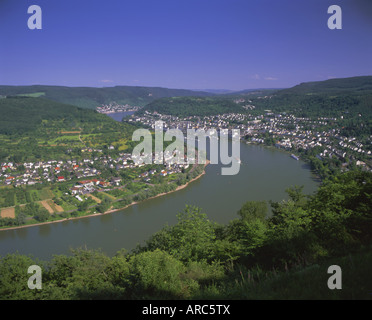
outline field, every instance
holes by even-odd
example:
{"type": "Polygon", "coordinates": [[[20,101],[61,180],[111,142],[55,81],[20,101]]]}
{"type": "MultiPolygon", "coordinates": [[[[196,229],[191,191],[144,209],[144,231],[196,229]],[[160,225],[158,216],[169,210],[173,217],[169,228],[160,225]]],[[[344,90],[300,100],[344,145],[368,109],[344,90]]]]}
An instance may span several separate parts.
{"type": "Polygon", "coordinates": [[[55,212],[63,212],[64,210],[63,208],[55,203],[51,200],[50,200],[52,203],[53,208],[54,206],[55,212]]]}
{"type": "Polygon", "coordinates": [[[128,140],[126,139],[120,139],[120,140],[116,142],[113,144],[115,148],[116,148],[120,151],[122,151],[126,150],[128,146],[126,144],[128,140]]]}
{"type": "Polygon", "coordinates": [[[4,208],[6,209],[1,209],[1,218],[15,218],[15,209],[13,208],[4,208]]]}
{"type": "Polygon", "coordinates": [[[38,97],[45,96],[45,92],[36,92],[32,93],[24,94],[19,94],[16,96],[25,97],[29,97],[36,98],[38,97]]]}
{"type": "Polygon", "coordinates": [[[40,201],[40,204],[46,209],[47,209],[50,214],[62,212],[65,210],[60,206],[58,205],[52,200],[43,200],[45,201],[40,201]]]}

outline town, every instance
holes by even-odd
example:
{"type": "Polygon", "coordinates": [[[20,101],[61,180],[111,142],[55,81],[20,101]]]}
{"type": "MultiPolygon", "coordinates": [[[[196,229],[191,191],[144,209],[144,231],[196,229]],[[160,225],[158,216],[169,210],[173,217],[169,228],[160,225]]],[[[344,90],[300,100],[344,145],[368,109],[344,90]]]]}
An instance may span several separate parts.
{"type": "MultiPolygon", "coordinates": [[[[77,186],[71,188],[72,194],[92,192],[95,190],[90,188],[81,189],[81,186],[91,186],[95,185],[99,187],[107,187],[120,185],[122,179],[117,177],[112,177],[106,180],[100,179],[92,179],[92,177],[100,177],[101,171],[95,167],[103,167],[116,170],[118,173],[122,170],[127,169],[139,168],[144,166],[144,164],[137,164],[133,161],[131,153],[121,153],[119,157],[114,159],[110,156],[96,157],[92,159],[87,158],[80,161],[69,160],[65,161],[61,161],[54,160],[50,161],[30,163],[16,164],[10,162],[1,164],[0,178],[5,185],[12,185],[16,187],[47,183],[53,183],[64,182],[70,180],[76,180],[85,179],[77,182],[77,186]]],[[[147,175],[154,175],[157,173],[162,176],[170,175],[174,173],[178,173],[189,167],[189,164],[180,164],[166,165],[164,169],[158,170],[153,169],[148,171],[143,172],[137,177],[142,178],[147,182],[151,181],[147,175]]]]}
{"type": "MultiPolygon", "coordinates": [[[[368,171],[372,171],[372,136],[360,142],[356,137],[347,137],[342,135],[340,125],[337,124],[343,118],[325,117],[311,118],[297,117],[291,114],[281,113],[274,113],[270,110],[266,110],[260,115],[254,114],[232,113],[199,117],[201,116],[193,116],[182,118],[175,116],[145,111],[143,116],[133,115],[125,121],[132,123],[139,123],[144,126],[154,129],[154,122],[161,120],[164,122],[164,127],[169,129],[176,128],[185,132],[189,129],[202,129],[206,130],[213,129],[239,129],[242,141],[247,143],[273,145],[278,148],[294,152],[303,151],[307,151],[312,149],[319,151],[315,156],[322,161],[335,158],[342,162],[342,166],[346,169],[347,165],[354,165],[359,166],[368,171]]],[[[247,111],[256,109],[251,105],[243,106],[247,111]]],[[[238,103],[242,101],[234,101],[238,103]]]]}
{"type": "MultiPolygon", "coordinates": [[[[368,141],[360,141],[354,137],[345,137],[340,134],[340,130],[337,126],[338,118],[328,118],[324,117],[315,119],[301,118],[288,114],[276,114],[266,109],[264,114],[259,115],[241,114],[234,113],[201,117],[195,116],[180,118],[176,116],[145,112],[143,116],[133,115],[125,121],[139,123],[144,127],[155,129],[155,122],[161,120],[165,129],[177,128],[186,133],[187,129],[202,129],[206,131],[210,129],[239,129],[242,141],[257,144],[269,144],[267,140],[276,147],[290,151],[307,150],[318,147],[319,152],[315,156],[320,160],[329,159],[335,157],[344,163],[353,163],[368,170],[372,170],[370,163],[372,148],[372,135],[368,141]]],[[[101,176],[100,168],[106,168],[120,170],[134,168],[138,166],[132,159],[131,153],[120,153],[119,157],[113,158],[109,155],[93,158],[88,156],[80,161],[74,160],[63,161],[58,159],[46,161],[20,163],[1,163],[0,172],[0,184],[18,187],[46,183],[56,183],[76,179],[85,179],[101,176]]],[[[118,183],[118,178],[113,176],[105,182],[101,181],[95,185],[107,186],[118,183]]],[[[177,166],[167,174],[180,171],[182,165],[177,166]]],[[[253,105],[245,108],[254,109],[253,105]]],[[[112,145],[108,149],[115,149],[112,145]]],[[[83,149],[82,152],[91,151],[83,149]]]]}
{"type": "Polygon", "coordinates": [[[129,104],[121,105],[114,102],[111,103],[102,105],[102,106],[96,108],[97,112],[105,114],[115,113],[122,112],[133,112],[137,111],[142,107],[136,106],[130,106],[129,104]]]}

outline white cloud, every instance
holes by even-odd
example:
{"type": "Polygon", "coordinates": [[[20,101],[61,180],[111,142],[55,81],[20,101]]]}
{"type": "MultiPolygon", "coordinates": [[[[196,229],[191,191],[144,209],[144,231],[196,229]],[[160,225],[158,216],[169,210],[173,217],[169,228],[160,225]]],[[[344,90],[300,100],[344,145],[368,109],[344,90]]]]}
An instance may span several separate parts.
{"type": "Polygon", "coordinates": [[[106,79],[105,80],[101,80],[101,82],[106,83],[112,83],[115,81],[106,79]]]}
{"type": "Polygon", "coordinates": [[[272,81],[279,80],[277,78],[271,77],[266,77],[263,79],[267,80],[272,81]]]}

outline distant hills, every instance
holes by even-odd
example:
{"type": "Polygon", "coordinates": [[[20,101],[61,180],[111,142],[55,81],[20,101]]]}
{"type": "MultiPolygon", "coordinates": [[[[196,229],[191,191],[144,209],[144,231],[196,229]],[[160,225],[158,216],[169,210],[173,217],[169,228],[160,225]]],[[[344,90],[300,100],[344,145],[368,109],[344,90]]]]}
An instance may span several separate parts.
{"type": "Polygon", "coordinates": [[[140,113],[146,111],[157,111],[161,113],[181,116],[200,115],[208,115],[233,112],[244,112],[243,105],[248,103],[257,106],[256,110],[267,109],[278,111],[294,112],[301,115],[317,114],[322,115],[333,115],[347,112],[371,114],[372,98],[372,76],[331,79],[323,81],[301,83],[291,88],[283,89],[249,89],[234,92],[230,90],[208,89],[202,91],[183,89],[172,89],[156,87],[122,86],[98,88],[92,87],[71,87],[38,85],[30,86],[0,86],[0,98],[6,96],[42,98],[87,109],[93,109],[104,104],[114,103],[135,106],[145,107],[140,113]],[[234,100],[242,100],[242,103],[235,103],[234,100]]]}
{"type": "Polygon", "coordinates": [[[275,91],[265,98],[261,97],[254,97],[252,103],[259,109],[268,109],[279,112],[287,112],[294,113],[299,116],[333,116],[348,115],[348,117],[361,117],[372,118],[372,76],[363,76],[358,77],[331,79],[324,81],[302,83],[291,88],[275,91]]]}
{"type": "Polygon", "coordinates": [[[157,112],[163,114],[172,115],[181,117],[196,116],[205,116],[229,113],[241,113],[245,110],[231,99],[223,97],[174,97],[170,98],[164,98],[158,99],[150,103],[135,114],[139,115],[144,114],[146,111],[151,112],[157,112]]]}
{"type": "Polygon", "coordinates": [[[361,94],[372,93],[372,76],[359,76],[361,77],[339,78],[331,79],[323,81],[311,82],[302,83],[291,88],[281,90],[277,92],[278,95],[287,94],[314,94],[312,93],[321,94],[351,94],[356,95],[361,94]]]}
{"type": "Polygon", "coordinates": [[[77,106],[82,108],[93,109],[103,104],[108,104],[112,102],[123,105],[128,104],[132,106],[144,106],[158,98],[184,96],[198,96],[202,97],[215,95],[213,93],[200,91],[195,91],[183,89],[172,89],[157,87],[120,86],[99,88],[91,87],[72,87],[56,86],[34,85],[32,86],[0,86],[0,96],[17,96],[44,97],[51,100],[63,103],[77,106]]]}

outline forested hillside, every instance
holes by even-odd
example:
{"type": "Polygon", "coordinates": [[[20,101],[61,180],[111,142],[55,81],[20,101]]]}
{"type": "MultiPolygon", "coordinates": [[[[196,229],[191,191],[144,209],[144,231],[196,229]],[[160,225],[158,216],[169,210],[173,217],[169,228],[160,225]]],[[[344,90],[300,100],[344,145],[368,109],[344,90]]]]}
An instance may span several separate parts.
{"type": "Polygon", "coordinates": [[[60,103],[43,98],[18,97],[0,98],[0,161],[13,161],[17,162],[41,160],[62,159],[70,156],[66,152],[81,154],[81,149],[92,147],[99,149],[107,148],[108,144],[120,141],[129,141],[134,128],[130,124],[119,123],[107,116],[94,111],[60,103]]]}
{"type": "Polygon", "coordinates": [[[147,111],[150,112],[157,112],[163,114],[172,115],[181,117],[196,116],[205,116],[229,113],[241,113],[245,110],[240,106],[232,101],[234,100],[223,97],[173,97],[171,98],[164,98],[158,99],[150,103],[136,113],[140,115],[147,111]]]}
{"type": "Polygon", "coordinates": [[[53,121],[58,121],[62,120],[64,125],[67,127],[78,127],[85,123],[88,124],[96,124],[99,122],[109,122],[108,118],[92,110],[86,110],[70,105],[60,103],[42,98],[11,97],[13,98],[0,99],[0,111],[1,115],[0,122],[0,134],[13,135],[21,135],[27,132],[34,131],[46,120],[53,121]]]}
{"type": "Polygon", "coordinates": [[[339,78],[331,79],[323,81],[311,82],[302,83],[291,88],[287,89],[280,90],[279,94],[296,93],[308,94],[315,93],[338,94],[344,94],[346,93],[354,95],[358,95],[362,93],[372,93],[372,76],[363,76],[361,77],[339,78]]]}
{"type": "Polygon", "coordinates": [[[255,106],[262,110],[267,109],[278,112],[286,112],[305,117],[313,116],[326,117],[342,116],[346,118],[353,118],[362,117],[371,119],[372,115],[372,76],[367,76],[363,77],[358,77],[338,79],[331,79],[326,81],[302,83],[292,88],[277,91],[264,98],[260,97],[252,99],[255,106]]]}
{"type": "Polygon", "coordinates": [[[42,97],[59,102],[74,105],[83,108],[94,109],[99,106],[113,102],[124,105],[127,104],[134,106],[143,106],[156,99],[164,97],[185,96],[210,96],[214,94],[210,93],[180,89],[172,89],[156,87],[146,87],[122,86],[98,88],[92,87],[69,87],[55,86],[36,85],[32,86],[0,86],[0,96],[19,96],[42,97]]]}

